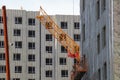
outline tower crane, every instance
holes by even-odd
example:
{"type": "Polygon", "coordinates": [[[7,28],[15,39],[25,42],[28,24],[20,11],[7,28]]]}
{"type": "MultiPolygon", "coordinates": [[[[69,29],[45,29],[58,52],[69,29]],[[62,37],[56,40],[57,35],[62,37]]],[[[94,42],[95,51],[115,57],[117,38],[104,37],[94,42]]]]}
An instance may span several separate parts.
{"type": "MultiPolygon", "coordinates": [[[[70,57],[76,59],[77,63],[76,62],[73,66],[73,70],[71,72],[71,80],[81,80],[81,79],[83,76],[87,71],[87,66],[88,68],[87,64],[86,59],[87,58],[81,57],[80,52],[80,46],[68,35],[53,21],[49,15],[47,15],[47,14],[42,8],[41,6],[40,9],[40,14],[36,17],[42,24],[43,25],[44,25],[47,30],[61,43],[61,45],[65,47],[68,53],[68,57],[70,57]]],[[[6,9],[4,5],[2,9],[3,13],[3,19],[4,29],[5,27],[4,31],[5,33],[4,37],[5,41],[4,40],[5,46],[5,50],[6,66],[6,79],[9,80],[10,80],[10,73],[9,58],[8,39],[7,30],[6,15],[6,9]]]]}
{"type": "Polygon", "coordinates": [[[42,7],[40,7],[40,11],[38,16],[36,17],[41,23],[54,37],[55,38],[60,42],[62,46],[65,46],[63,47],[67,50],[68,54],[68,58],[69,57],[76,59],[76,62],[73,66],[73,70],[71,72],[71,80],[78,80],[78,79],[80,80],[87,71],[87,64],[86,59],[81,57],[80,52],[80,46],[67,34],[56,24],[48,14],[44,11],[42,7]]]}

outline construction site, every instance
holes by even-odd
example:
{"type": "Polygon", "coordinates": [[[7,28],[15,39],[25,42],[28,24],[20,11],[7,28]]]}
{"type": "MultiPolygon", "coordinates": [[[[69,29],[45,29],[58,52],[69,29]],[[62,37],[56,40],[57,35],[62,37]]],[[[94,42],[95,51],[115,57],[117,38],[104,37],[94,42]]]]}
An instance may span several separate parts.
{"type": "Polygon", "coordinates": [[[2,5],[0,11],[0,80],[119,80],[120,78],[120,62],[119,64],[120,56],[119,44],[120,39],[119,38],[120,29],[119,20],[120,14],[118,9],[120,2],[119,0],[79,0],[79,15],[65,15],[61,14],[57,15],[50,15],[44,10],[44,6],[40,6],[37,11],[27,11],[23,9],[7,9],[7,5],[2,5]]]}

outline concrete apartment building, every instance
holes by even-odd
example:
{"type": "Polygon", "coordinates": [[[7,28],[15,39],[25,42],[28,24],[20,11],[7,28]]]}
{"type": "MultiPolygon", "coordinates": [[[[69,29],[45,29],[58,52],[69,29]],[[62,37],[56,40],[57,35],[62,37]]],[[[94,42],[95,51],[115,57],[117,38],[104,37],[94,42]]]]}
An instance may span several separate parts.
{"type": "MultiPolygon", "coordinates": [[[[10,69],[10,74],[11,80],[66,80],[70,79],[70,73],[72,69],[72,65],[74,64],[74,59],[73,59],[67,57],[67,52],[59,43],[40,23],[36,18],[37,12],[21,10],[7,10],[7,19],[8,31],[9,45],[9,49],[10,69]]],[[[67,15],[53,15],[55,16],[51,16],[60,27],[70,36],[79,44],[80,44],[80,31],[79,20],[79,16],[67,15]]],[[[4,80],[6,79],[5,68],[5,62],[4,43],[4,35],[3,28],[2,13],[0,9],[0,80],[4,80]]]]}
{"type": "MultiPolygon", "coordinates": [[[[46,47],[41,47],[41,60],[42,60],[41,64],[41,80],[69,80],[70,78],[70,73],[72,69],[72,65],[74,64],[74,60],[70,58],[67,57],[67,53],[66,49],[62,46],[61,45],[57,40],[53,38],[51,34],[44,28],[46,27],[41,27],[41,43],[42,41],[41,45],[46,47]],[[49,72],[48,77],[45,78],[46,74],[42,72],[45,72],[43,71],[49,72]],[[52,75],[52,79],[51,77],[52,75]],[[48,36],[50,37],[47,37],[48,36]],[[48,63],[45,63],[46,62],[48,63]]],[[[70,36],[79,44],[80,44],[80,31],[79,20],[79,16],[73,16],[75,17],[68,15],[69,16],[63,15],[55,15],[57,16],[53,16],[53,18],[58,25],[70,36]]]]}
{"type": "MultiPolygon", "coordinates": [[[[40,45],[40,26],[39,21],[35,19],[35,18],[37,14],[36,12],[32,12],[21,10],[7,10],[7,21],[9,44],[9,50],[10,68],[10,72],[11,80],[39,80],[40,78],[40,45]]],[[[2,19],[1,17],[2,13],[0,9],[0,53],[1,57],[0,58],[0,80],[5,80],[6,75],[5,74],[5,60],[4,49],[4,45],[3,40],[4,42],[3,29],[2,19]]]]}
{"type": "Polygon", "coordinates": [[[81,33],[81,49],[84,57],[86,57],[88,62],[88,71],[82,79],[83,80],[113,80],[113,72],[112,68],[113,60],[113,26],[113,15],[112,10],[113,4],[112,0],[80,0],[80,11],[81,33]]]}

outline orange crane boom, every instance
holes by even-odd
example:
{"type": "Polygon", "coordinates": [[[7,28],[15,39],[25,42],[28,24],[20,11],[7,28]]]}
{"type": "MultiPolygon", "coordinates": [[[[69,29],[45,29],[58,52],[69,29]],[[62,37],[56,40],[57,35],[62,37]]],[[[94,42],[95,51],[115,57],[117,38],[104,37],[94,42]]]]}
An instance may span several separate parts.
{"type": "Polygon", "coordinates": [[[80,53],[79,48],[80,48],[78,44],[70,37],[54,22],[50,17],[51,16],[48,16],[46,12],[41,8],[43,7],[40,7],[40,14],[41,15],[37,16],[37,20],[38,18],[42,24],[43,25],[44,25],[47,30],[61,43],[61,45],[65,47],[68,53],[68,56],[74,58],[79,62],[80,60],[80,53]]]}
{"type": "Polygon", "coordinates": [[[76,80],[81,79],[84,74],[85,74],[87,70],[87,66],[86,59],[84,58],[81,59],[80,52],[80,46],[70,37],[52,20],[50,16],[48,16],[46,12],[41,8],[43,7],[40,7],[40,12],[38,16],[35,18],[39,19],[39,20],[44,27],[61,43],[61,45],[65,47],[68,53],[68,56],[72,58],[75,58],[77,62],[77,63],[73,65],[73,69],[71,73],[71,80],[76,80]]]}

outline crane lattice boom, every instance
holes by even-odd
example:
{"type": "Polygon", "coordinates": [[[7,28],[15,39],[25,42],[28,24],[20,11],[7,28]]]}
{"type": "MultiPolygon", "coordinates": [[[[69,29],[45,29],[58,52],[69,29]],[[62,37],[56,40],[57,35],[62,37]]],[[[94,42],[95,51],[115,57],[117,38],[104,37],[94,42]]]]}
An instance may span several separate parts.
{"type": "Polygon", "coordinates": [[[80,53],[79,48],[80,48],[78,44],[70,37],[54,22],[50,17],[51,16],[48,16],[46,12],[41,8],[43,7],[40,7],[40,15],[36,17],[38,18],[36,19],[40,19],[39,20],[42,24],[43,25],[44,25],[47,30],[61,43],[61,45],[65,47],[68,53],[68,56],[74,58],[78,61],[80,61],[80,53]]]}
{"type": "Polygon", "coordinates": [[[85,57],[82,57],[82,59],[80,59],[80,46],[70,37],[52,20],[42,8],[41,6],[40,8],[40,13],[38,14],[41,14],[37,16],[37,20],[38,18],[39,20],[43,26],[45,26],[46,29],[60,42],[62,46],[64,46],[68,52],[68,56],[76,59],[77,61],[78,62],[73,65],[73,70],[71,72],[71,80],[81,80],[81,79],[86,72],[87,70],[87,63],[85,57]]]}

